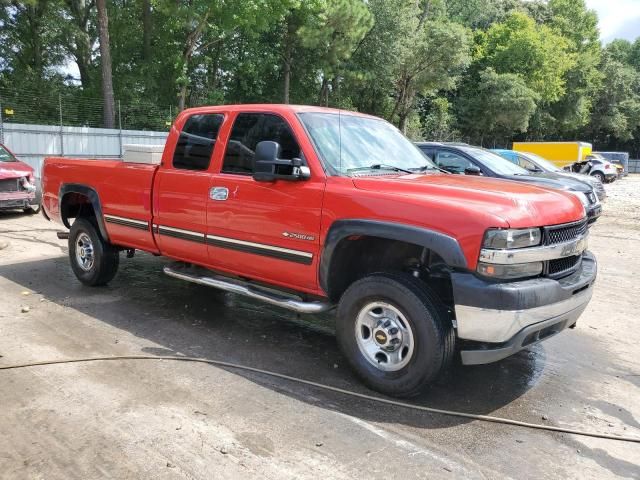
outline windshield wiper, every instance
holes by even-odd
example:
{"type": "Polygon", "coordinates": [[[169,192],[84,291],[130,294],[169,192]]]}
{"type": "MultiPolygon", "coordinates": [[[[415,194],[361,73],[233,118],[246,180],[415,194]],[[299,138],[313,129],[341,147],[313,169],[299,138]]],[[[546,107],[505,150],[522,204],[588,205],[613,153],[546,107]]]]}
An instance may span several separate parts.
{"type": "Polygon", "coordinates": [[[364,170],[390,170],[398,172],[401,172],[409,174],[414,174],[411,170],[404,169],[396,166],[385,164],[374,164],[364,167],[360,167],[352,168],[348,170],[349,172],[353,171],[364,170]]]}
{"type": "Polygon", "coordinates": [[[442,173],[451,174],[451,172],[433,165],[427,164],[421,167],[414,168],[411,170],[422,172],[424,172],[428,170],[432,170],[442,172],[442,173]]]}

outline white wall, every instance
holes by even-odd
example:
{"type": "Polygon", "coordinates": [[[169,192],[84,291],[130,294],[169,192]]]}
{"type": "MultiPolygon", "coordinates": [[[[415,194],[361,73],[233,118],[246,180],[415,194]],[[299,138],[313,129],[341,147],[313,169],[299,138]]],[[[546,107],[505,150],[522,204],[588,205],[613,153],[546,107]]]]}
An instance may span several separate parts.
{"type": "Polygon", "coordinates": [[[104,129],[100,128],[56,126],[4,123],[2,126],[3,142],[19,159],[31,165],[36,170],[36,174],[39,178],[43,160],[45,156],[61,156],[91,158],[121,158],[121,144],[130,144],[163,145],[169,132],[104,129]]]}

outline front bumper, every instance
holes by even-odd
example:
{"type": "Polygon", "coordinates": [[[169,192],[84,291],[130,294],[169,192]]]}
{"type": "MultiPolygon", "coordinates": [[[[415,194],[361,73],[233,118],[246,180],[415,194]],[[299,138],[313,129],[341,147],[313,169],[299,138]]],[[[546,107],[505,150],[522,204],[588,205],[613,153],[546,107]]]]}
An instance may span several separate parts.
{"type": "Polygon", "coordinates": [[[590,252],[584,251],[581,266],[577,271],[562,279],[540,278],[515,282],[499,283],[486,281],[470,273],[453,273],[452,278],[458,339],[466,341],[461,354],[463,364],[482,364],[498,361],[574,325],[591,298],[598,267],[594,257],[590,252]]]}
{"type": "Polygon", "coordinates": [[[36,192],[2,192],[0,195],[0,210],[11,209],[26,208],[31,205],[36,203],[36,192]]]}
{"type": "Polygon", "coordinates": [[[592,205],[588,208],[587,213],[588,222],[589,224],[593,223],[601,216],[602,212],[602,205],[598,203],[599,204],[592,205]]]}

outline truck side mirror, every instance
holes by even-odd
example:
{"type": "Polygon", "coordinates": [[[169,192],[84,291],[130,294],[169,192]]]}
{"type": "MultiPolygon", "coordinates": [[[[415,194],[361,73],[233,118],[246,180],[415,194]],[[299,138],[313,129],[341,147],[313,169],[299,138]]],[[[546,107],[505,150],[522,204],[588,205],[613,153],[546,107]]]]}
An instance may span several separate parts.
{"type": "Polygon", "coordinates": [[[308,167],[303,165],[302,160],[298,158],[288,159],[279,159],[281,148],[277,142],[271,141],[262,141],[257,144],[254,159],[254,170],[253,177],[255,181],[270,182],[278,179],[287,180],[296,180],[310,178],[310,171],[308,167]]]}

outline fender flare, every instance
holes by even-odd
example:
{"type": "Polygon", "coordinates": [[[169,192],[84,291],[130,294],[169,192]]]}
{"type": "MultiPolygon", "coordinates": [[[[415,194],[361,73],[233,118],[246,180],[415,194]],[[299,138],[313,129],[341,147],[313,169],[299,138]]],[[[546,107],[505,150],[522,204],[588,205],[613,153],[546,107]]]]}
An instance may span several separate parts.
{"type": "Polygon", "coordinates": [[[336,220],[331,226],[326,236],[319,267],[319,276],[320,286],[326,293],[330,292],[329,280],[333,257],[337,247],[341,241],[350,236],[369,236],[407,242],[427,248],[439,255],[450,267],[457,269],[467,269],[467,262],[461,247],[456,239],[448,235],[433,230],[397,223],[371,220],[353,219],[336,220]]]}
{"type": "Polygon", "coordinates": [[[72,193],[76,193],[84,195],[88,198],[95,212],[97,225],[102,236],[107,241],[109,239],[105,224],[99,196],[94,188],[81,184],[69,183],[61,185],[58,198],[60,207],[60,218],[65,227],[71,228],[70,224],[63,208],[63,200],[65,195],[72,193]]]}

